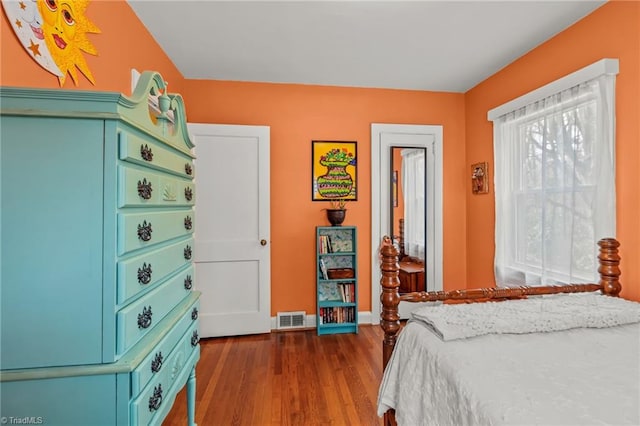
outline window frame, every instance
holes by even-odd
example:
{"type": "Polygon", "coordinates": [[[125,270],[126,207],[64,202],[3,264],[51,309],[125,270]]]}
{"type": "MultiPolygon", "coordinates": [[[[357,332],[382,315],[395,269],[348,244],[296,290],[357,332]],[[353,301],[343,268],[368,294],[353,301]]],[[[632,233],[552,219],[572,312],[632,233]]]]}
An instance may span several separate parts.
{"type": "MultiPolygon", "coordinates": [[[[519,110],[579,85],[598,78],[604,74],[615,76],[618,72],[618,61],[614,59],[604,59],[487,112],[489,120],[500,122],[494,124],[494,152],[496,156],[496,168],[502,167],[502,174],[506,181],[501,198],[502,205],[498,205],[498,191],[496,191],[496,279],[498,283],[499,268],[506,285],[522,284],[518,280],[524,280],[528,286],[534,281],[544,285],[554,280],[563,283],[594,280],[583,268],[574,268],[576,260],[583,257],[575,257],[573,243],[571,247],[572,254],[568,256],[569,262],[564,265],[550,263],[545,247],[549,244],[541,244],[538,260],[532,260],[526,246],[529,236],[520,222],[528,210],[526,197],[538,198],[540,209],[540,241],[547,241],[543,239],[547,231],[544,209],[548,207],[548,194],[569,194],[573,198],[575,194],[588,192],[592,207],[597,199],[600,184],[597,172],[586,181],[558,186],[552,186],[541,177],[539,185],[534,188],[526,186],[527,146],[532,136],[527,128],[537,122],[544,123],[543,129],[547,130],[545,116],[552,122],[554,117],[566,114],[581,114],[577,112],[581,107],[593,108],[594,117],[601,118],[598,100],[605,101],[603,94],[577,92],[576,96],[521,116],[505,119],[510,114],[516,114],[519,110]],[[511,133],[517,134],[518,148],[513,148],[518,152],[505,151],[497,154],[496,138],[511,133]],[[506,221],[506,225],[499,224],[499,217],[506,221]],[[498,126],[516,126],[510,129],[498,126]],[[506,154],[512,159],[505,161],[506,154]],[[497,229],[504,225],[507,229],[497,229]],[[502,246],[498,249],[499,242],[502,246]]],[[[561,211],[570,211],[570,216],[561,213],[561,217],[578,218],[576,206],[562,203],[558,205],[561,211]]],[[[601,148],[595,144],[600,142],[592,140],[587,154],[592,161],[601,148]]],[[[539,167],[546,170],[545,147],[542,146],[539,153],[531,157],[543,162],[539,167]]],[[[593,236],[598,237],[598,224],[588,238],[590,243],[593,236]]],[[[594,207],[585,218],[594,217],[598,208],[594,207]]],[[[564,164],[568,158],[564,154],[559,159],[564,164]]],[[[577,144],[569,142],[572,153],[577,144]]],[[[581,134],[586,134],[589,129],[583,126],[581,134]]],[[[496,188],[498,186],[498,173],[496,169],[496,188]]],[[[568,123],[563,116],[559,123],[568,123]]],[[[615,221],[614,217],[614,232],[611,236],[615,236],[615,221]]],[[[546,145],[545,138],[539,141],[546,145]]],[[[615,195],[613,207],[615,217],[615,195]]],[[[612,97],[615,101],[615,90],[612,97]]]]}

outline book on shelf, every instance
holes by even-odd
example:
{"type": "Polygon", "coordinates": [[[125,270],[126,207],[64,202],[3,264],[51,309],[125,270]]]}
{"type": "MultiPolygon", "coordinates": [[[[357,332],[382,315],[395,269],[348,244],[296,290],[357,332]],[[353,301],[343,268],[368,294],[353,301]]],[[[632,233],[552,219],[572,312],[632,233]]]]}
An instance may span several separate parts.
{"type": "Polygon", "coordinates": [[[322,276],[323,279],[327,280],[328,278],[328,273],[326,265],[323,259],[320,259],[319,261],[319,265],[322,276]]]}
{"type": "Polygon", "coordinates": [[[325,308],[320,308],[319,321],[321,325],[326,324],[330,324],[355,323],[355,307],[327,307],[325,308]]]}
{"type": "Polygon", "coordinates": [[[350,303],[354,302],[354,283],[350,282],[342,282],[338,284],[338,289],[342,302],[350,303]]]}
{"type": "Polygon", "coordinates": [[[333,247],[330,236],[328,235],[320,235],[318,241],[318,250],[320,254],[325,254],[332,253],[334,252],[333,247]]]}

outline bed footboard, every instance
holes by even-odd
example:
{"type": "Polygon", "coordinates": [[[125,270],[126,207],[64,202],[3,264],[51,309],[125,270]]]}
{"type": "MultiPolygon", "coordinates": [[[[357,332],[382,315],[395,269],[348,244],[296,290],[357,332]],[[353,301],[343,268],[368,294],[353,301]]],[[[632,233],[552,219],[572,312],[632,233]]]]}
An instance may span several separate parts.
{"type": "MultiPolygon", "coordinates": [[[[389,237],[385,236],[380,248],[381,266],[381,282],[382,290],[380,298],[382,305],[380,326],[384,331],[382,361],[385,369],[395,346],[398,333],[401,328],[398,308],[400,301],[413,302],[423,302],[452,300],[470,302],[522,298],[532,295],[564,293],[590,292],[600,290],[605,294],[613,296],[618,296],[621,290],[618,248],[620,244],[616,239],[610,238],[603,239],[598,242],[599,250],[598,260],[600,280],[598,284],[572,284],[560,286],[546,286],[530,287],[526,286],[507,288],[483,288],[448,291],[407,293],[400,296],[398,289],[400,285],[399,275],[398,252],[389,237]]],[[[384,425],[396,425],[394,410],[389,410],[385,415],[384,425]]]]}

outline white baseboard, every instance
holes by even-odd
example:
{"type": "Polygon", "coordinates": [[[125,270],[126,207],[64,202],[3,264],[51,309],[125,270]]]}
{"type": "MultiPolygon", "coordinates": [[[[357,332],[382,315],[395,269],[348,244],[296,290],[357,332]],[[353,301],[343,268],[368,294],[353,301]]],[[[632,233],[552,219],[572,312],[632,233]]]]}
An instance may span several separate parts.
{"type": "Polygon", "coordinates": [[[359,312],[358,321],[359,324],[365,324],[369,325],[373,324],[372,321],[372,314],[371,310],[366,312],[359,312]]]}

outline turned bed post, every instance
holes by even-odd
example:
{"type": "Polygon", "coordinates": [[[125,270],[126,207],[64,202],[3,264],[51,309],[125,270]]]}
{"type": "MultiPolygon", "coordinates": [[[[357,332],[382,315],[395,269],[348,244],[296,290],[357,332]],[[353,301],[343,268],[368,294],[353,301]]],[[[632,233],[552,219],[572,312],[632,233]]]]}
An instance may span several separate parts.
{"type": "Polygon", "coordinates": [[[398,253],[391,240],[388,236],[384,236],[380,250],[381,260],[381,280],[382,292],[380,298],[382,304],[381,319],[380,323],[384,332],[383,347],[383,369],[385,368],[390,358],[392,352],[395,345],[397,334],[400,329],[400,325],[398,307],[400,300],[398,289],[400,283],[399,276],[398,253]]]}
{"type": "Polygon", "coordinates": [[[598,271],[600,275],[600,280],[599,284],[602,288],[602,292],[608,295],[614,296],[618,296],[621,290],[621,286],[619,279],[621,272],[619,268],[620,258],[618,254],[618,248],[620,244],[615,238],[603,238],[598,243],[600,250],[598,257],[599,261],[599,266],[598,271]]]}
{"type": "MultiPolygon", "coordinates": [[[[383,372],[387,365],[395,346],[397,335],[400,329],[400,325],[398,307],[400,300],[398,289],[400,285],[399,274],[398,255],[398,251],[393,244],[391,238],[385,235],[380,249],[381,263],[381,280],[382,292],[380,298],[382,306],[380,325],[384,332],[383,345],[383,372]]],[[[384,415],[384,426],[392,426],[396,425],[395,416],[395,410],[390,409],[384,415]]]]}

